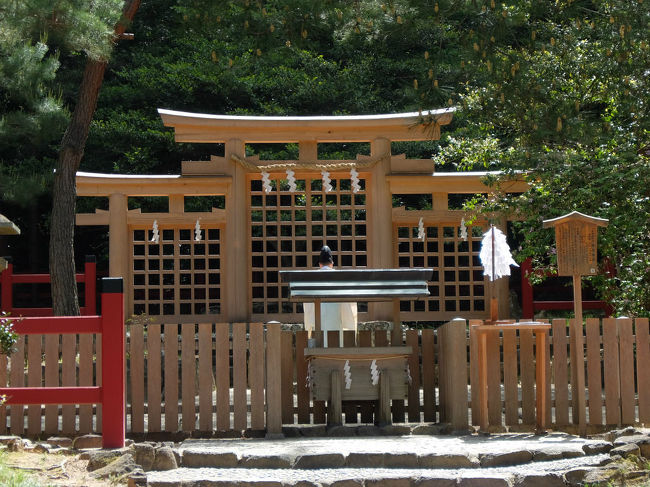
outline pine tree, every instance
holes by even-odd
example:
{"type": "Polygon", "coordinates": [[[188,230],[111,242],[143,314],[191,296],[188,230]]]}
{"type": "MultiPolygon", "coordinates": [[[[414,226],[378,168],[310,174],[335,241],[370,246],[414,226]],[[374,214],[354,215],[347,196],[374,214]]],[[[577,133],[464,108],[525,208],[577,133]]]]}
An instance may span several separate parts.
{"type": "MultiPolygon", "coordinates": [[[[125,26],[132,20],[139,5],[139,0],[112,0],[90,3],[80,0],[65,0],[54,3],[44,0],[31,2],[10,2],[3,7],[3,30],[9,38],[13,36],[17,44],[41,41],[40,50],[49,49],[54,56],[59,52],[70,53],[84,53],[87,59],[74,108],[60,145],[53,182],[53,196],[50,235],[50,266],[53,309],[55,315],[79,315],[75,275],[73,237],[74,233],[76,198],[75,177],[84,152],[85,145],[109,57],[115,42],[124,32],[125,26]]],[[[44,69],[53,59],[49,57],[42,65],[44,69]]],[[[26,113],[22,108],[16,111],[20,114],[26,113]]],[[[27,169],[21,166],[20,171],[27,169]]]]}

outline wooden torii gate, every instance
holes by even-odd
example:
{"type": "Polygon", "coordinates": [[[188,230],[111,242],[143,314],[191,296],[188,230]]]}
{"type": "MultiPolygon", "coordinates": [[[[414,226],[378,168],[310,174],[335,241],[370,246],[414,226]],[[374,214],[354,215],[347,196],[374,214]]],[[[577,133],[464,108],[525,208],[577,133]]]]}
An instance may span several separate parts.
{"type": "MultiPolygon", "coordinates": [[[[108,197],[109,209],[77,215],[77,225],[109,225],[109,276],[123,276],[125,280],[125,303],[127,316],[141,311],[155,316],[145,305],[174,319],[200,320],[199,315],[218,314],[221,321],[256,321],[274,315],[273,310],[283,306],[279,279],[260,291],[251,269],[251,239],[251,182],[260,180],[263,172],[273,181],[287,179],[286,170],[296,171],[296,178],[321,178],[321,171],[328,171],[332,178],[350,179],[350,170],[354,168],[365,182],[363,236],[351,236],[355,244],[363,240],[364,251],[339,249],[338,255],[350,260],[352,267],[397,268],[394,234],[398,222],[417,223],[418,218],[458,225],[463,212],[449,210],[447,203],[448,193],[475,193],[489,191],[480,180],[485,173],[436,173],[431,159],[410,159],[391,153],[391,142],[439,139],[441,126],[451,123],[454,109],[384,115],[277,117],[209,115],[159,109],[164,126],[174,128],[176,142],[224,143],[224,157],[212,156],[209,161],[183,161],[181,175],[148,176],[77,173],[77,191],[79,196],[108,197]],[[215,250],[203,260],[205,282],[197,284],[201,289],[187,291],[178,277],[163,290],[162,283],[149,285],[150,275],[164,270],[149,269],[150,261],[136,253],[150,240],[153,220],[161,230],[181,225],[191,230],[197,220],[202,229],[215,228],[213,240],[207,239],[206,246],[215,250]],[[298,143],[298,160],[266,161],[246,156],[246,143],[298,143]],[[318,144],[330,142],[364,142],[370,144],[370,156],[359,155],[353,160],[323,160],[318,158],[318,144]],[[392,207],[392,194],[432,194],[433,209],[414,212],[392,207]],[[169,212],[147,213],[128,209],[128,197],[164,196],[169,198],[169,212]],[[197,213],[185,211],[185,196],[224,195],[225,207],[197,213]],[[250,308],[256,293],[262,293],[259,310],[250,308]],[[201,298],[187,298],[191,291],[201,298]],[[136,242],[133,229],[139,229],[136,242]],[[157,301],[146,301],[152,295],[157,301]]],[[[310,268],[312,248],[308,248],[298,259],[295,248],[286,255],[294,259],[288,268],[310,268]]],[[[369,319],[390,319],[392,306],[374,302],[369,308],[369,319]]],[[[279,261],[284,254],[278,247],[274,266],[264,261],[257,274],[272,275],[285,268],[279,261]]],[[[182,240],[175,234],[169,242],[184,248],[191,245],[187,229],[182,240]]],[[[184,256],[170,255],[169,259],[161,256],[160,265],[178,266],[184,256]]],[[[527,185],[513,182],[513,191],[524,191],[527,185]]],[[[299,315],[294,307],[283,318],[295,318],[299,315]]],[[[471,312],[467,317],[482,317],[482,311],[471,312]]],[[[194,246],[188,252],[197,259],[194,246]]],[[[304,226],[310,231],[312,224],[308,221],[304,226]]],[[[277,229],[283,223],[278,216],[277,229]]]]}

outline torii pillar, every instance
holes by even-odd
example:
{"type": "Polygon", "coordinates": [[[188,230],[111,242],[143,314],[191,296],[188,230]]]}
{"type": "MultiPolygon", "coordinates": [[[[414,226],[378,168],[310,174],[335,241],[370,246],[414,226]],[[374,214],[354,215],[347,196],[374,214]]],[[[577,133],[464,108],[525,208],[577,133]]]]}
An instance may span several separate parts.
{"type": "MultiPolygon", "coordinates": [[[[390,173],[391,149],[391,140],[384,138],[377,138],[371,141],[371,157],[383,157],[371,170],[371,179],[367,194],[368,202],[367,206],[369,210],[366,217],[369,231],[368,239],[369,255],[369,268],[391,268],[395,266],[392,243],[393,239],[392,214],[392,197],[387,177],[390,173]]],[[[393,317],[398,316],[394,312],[395,306],[399,307],[399,300],[396,300],[392,307],[390,303],[369,303],[369,312],[371,320],[393,321],[393,317]]],[[[400,324],[395,324],[396,329],[400,324]]]]}
{"type": "MultiPolygon", "coordinates": [[[[225,305],[225,319],[230,322],[242,322],[249,321],[251,311],[249,307],[248,264],[247,258],[249,254],[248,247],[247,208],[248,182],[245,168],[238,164],[231,164],[232,183],[226,197],[226,225],[224,238],[225,242],[223,265],[225,281],[222,287],[224,294],[223,298],[225,305]]],[[[230,160],[233,155],[241,158],[245,158],[245,142],[239,139],[228,139],[225,144],[225,159],[230,160]]]]}

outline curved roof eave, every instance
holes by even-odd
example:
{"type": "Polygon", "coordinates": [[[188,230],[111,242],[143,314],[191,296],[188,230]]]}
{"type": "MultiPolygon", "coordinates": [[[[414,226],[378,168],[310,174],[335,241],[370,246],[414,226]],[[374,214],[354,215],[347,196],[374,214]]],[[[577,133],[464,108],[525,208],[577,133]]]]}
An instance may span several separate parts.
{"type": "Polygon", "coordinates": [[[175,129],[175,137],[177,142],[196,142],[213,143],[224,142],[231,139],[239,139],[245,142],[292,142],[307,141],[340,142],[360,142],[369,141],[382,137],[392,140],[426,140],[439,138],[440,126],[451,122],[455,108],[447,108],[427,111],[392,114],[332,116],[244,116],[192,113],[162,109],[158,109],[164,125],[175,129]]]}

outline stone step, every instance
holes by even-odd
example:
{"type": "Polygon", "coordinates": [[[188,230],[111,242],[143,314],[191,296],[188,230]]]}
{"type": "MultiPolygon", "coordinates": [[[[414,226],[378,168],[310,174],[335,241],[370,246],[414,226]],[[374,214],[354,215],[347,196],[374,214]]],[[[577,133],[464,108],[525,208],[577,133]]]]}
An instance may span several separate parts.
{"type": "Polygon", "coordinates": [[[505,467],[479,468],[448,468],[444,469],[418,468],[311,468],[307,469],[285,468],[274,469],[256,468],[181,468],[164,472],[151,472],[147,474],[148,487],[253,487],[442,487],[565,487],[570,481],[571,472],[580,472],[601,462],[607,457],[606,453],[567,459],[557,460],[505,467]]]}
{"type": "Polygon", "coordinates": [[[291,469],[362,468],[438,468],[442,469],[459,468],[482,468],[524,464],[534,462],[573,458],[608,452],[613,444],[604,441],[588,440],[564,434],[552,434],[545,436],[535,436],[519,434],[485,437],[470,435],[457,437],[443,436],[413,436],[364,438],[360,437],[344,438],[297,438],[273,440],[254,439],[244,440],[186,440],[179,447],[180,466],[188,468],[234,468],[291,469]]]}
{"type": "Polygon", "coordinates": [[[427,436],[324,438],[256,439],[232,439],[186,440],[177,449],[181,468],[164,472],[147,472],[149,487],[271,486],[302,487],[314,486],[329,487],[385,487],[515,486],[519,487],[560,486],[573,482],[566,475],[581,479],[580,474],[606,460],[613,443],[600,440],[591,440],[560,433],[541,436],[525,434],[446,436],[427,436]]]}

